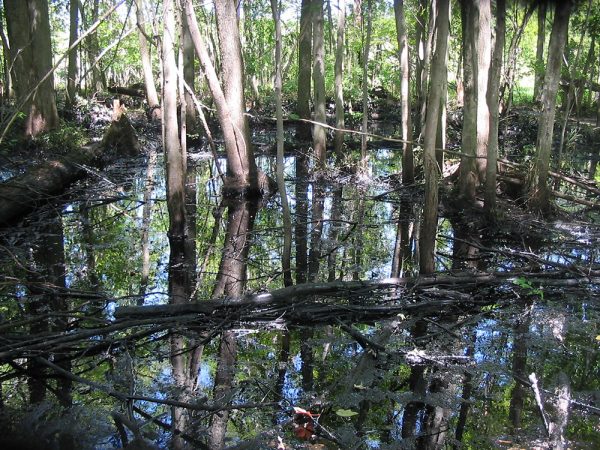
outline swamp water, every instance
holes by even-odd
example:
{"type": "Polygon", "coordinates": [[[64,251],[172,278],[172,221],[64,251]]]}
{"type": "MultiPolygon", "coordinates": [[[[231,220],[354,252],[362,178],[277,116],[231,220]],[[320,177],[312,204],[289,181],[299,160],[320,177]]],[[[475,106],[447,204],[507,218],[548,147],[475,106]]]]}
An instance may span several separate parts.
{"type": "MultiPolygon", "coordinates": [[[[469,448],[548,448],[552,439],[545,428],[561,426],[558,389],[569,381],[571,401],[563,433],[570,448],[600,448],[599,282],[597,278],[599,226],[585,222],[544,224],[519,214],[517,207],[503,212],[516,220],[510,229],[476,229],[467,215],[441,213],[437,239],[437,275],[418,278],[418,238],[421,197],[418,189],[403,190],[388,182],[397,165],[393,151],[381,150],[372,156],[369,176],[296,177],[301,158],[286,158],[287,193],[291,208],[292,278],[321,288],[304,292],[278,291],[290,296],[260,303],[267,292],[282,288],[283,219],[278,195],[260,205],[236,202],[220,204],[217,170],[211,159],[190,159],[188,214],[196,220],[189,232],[196,245],[184,244],[181,255],[170,254],[162,157],[124,161],[74,187],[63,201],[56,202],[27,219],[21,227],[2,231],[0,302],[0,375],[4,429],[26,438],[31,448],[117,448],[137,436],[161,448],[208,448],[217,445],[234,448],[469,448]],[[216,285],[224,292],[251,293],[240,302],[238,293],[220,299],[229,307],[200,312],[160,310],[160,305],[211,300],[216,285]],[[149,316],[136,316],[137,306],[158,308],[149,316]],[[390,276],[402,277],[402,281],[383,281],[390,276]]],[[[259,165],[274,174],[274,160],[263,156],[259,165]]]]}

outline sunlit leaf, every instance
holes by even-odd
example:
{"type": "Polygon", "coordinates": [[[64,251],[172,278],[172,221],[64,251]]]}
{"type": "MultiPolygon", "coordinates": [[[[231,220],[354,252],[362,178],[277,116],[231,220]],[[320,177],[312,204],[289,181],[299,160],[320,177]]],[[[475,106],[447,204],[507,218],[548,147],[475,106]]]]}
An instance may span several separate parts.
{"type": "Polygon", "coordinates": [[[358,413],[352,410],[346,409],[338,409],[336,412],[337,415],[341,417],[352,417],[356,415],[358,415],[358,413]]]}

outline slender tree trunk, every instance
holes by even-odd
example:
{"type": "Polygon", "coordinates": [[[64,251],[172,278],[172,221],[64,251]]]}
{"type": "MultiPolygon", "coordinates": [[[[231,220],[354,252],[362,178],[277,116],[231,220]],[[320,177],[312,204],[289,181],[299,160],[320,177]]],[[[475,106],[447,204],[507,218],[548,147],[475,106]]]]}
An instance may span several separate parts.
{"type": "MultiPolygon", "coordinates": [[[[555,170],[560,173],[562,161],[569,118],[573,109],[576,104],[577,97],[583,86],[578,87],[576,81],[578,77],[577,72],[583,47],[583,43],[588,27],[592,5],[592,0],[588,0],[588,7],[586,11],[585,20],[583,24],[581,33],[574,60],[567,64],[570,82],[566,90],[566,98],[564,104],[564,112],[561,130],[560,139],[557,155],[555,161],[555,170]]],[[[558,190],[560,183],[560,179],[555,179],[555,189],[558,190]]],[[[568,50],[564,50],[565,55],[569,54],[568,50]]],[[[568,46],[568,37],[565,45],[568,46]]],[[[568,27],[567,32],[568,35],[568,27]]]]}
{"type": "Polygon", "coordinates": [[[187,133],[195,133],[197,130],[197,116],[192,95],[195,85],[196,74],[194,45],[190,33],[186,15],[182,14],[182,40],[183,76],[185,83],[192,91],[184,90],[185,104],[185,117],[187,133]]]}
{"type": "Polygon", "coordinates": [[[284,170],[284,134],[282,104],[282,90],[281,31],[280,11],[278,5],[278,0],[271,0],[271,5],[273,17],[275,24],[275,36],[276,48],[275,57],[276,69],[275,80],[276,102],[277,130],[277,183],[281,198],[283,212],[284,246],[282,256],[282,267],[284,278],[284,286],[291,286],[293,283],[291,272],[291,237],[292,231],[290,211],[285,185],[284,170]]]}
{"type": "Polygon", "coordinates": [[[536,7],[536,2],[530,2],[525,12],[524,16],[520,25],[514,32],[508,49],[505,67],[505,72],[502,84],[500,90],[500,99],[502,107],[502,111],[506,113],[510,110],[513,86],[514,86],[514,78],[516,70],[516,65],[519,46],[524,31],[536,7]]]}
{"type": "Polygon", "coordinates": [[[424,101],[423,96],[426,91],[426,86],[424,87],[422,82],[424,69],[424,65],[426,42],[425,38],[426,34],[427,6],[427,0],[420,0],[417,5],[416,22],[416,30],[417,46],[416,53],[415,76],[415,83],[416,101],[417,105],[416,109],[415,126],[415,136],[420,137],[422,130],[422,124],[423,118],[421,114],[421,106],[424,101]]]}
{"type": "MultiPolygon", "coordinates": [[[[102,71],[99,65],[101,63],[96,63],[99,52],[99,46],[98,37],[96,33],[90,35],[87,40],[88,60],[90,65],[92,65],[92,88],[93,92],[101,92],[104,86],[103,81],[102,71]]],[[[99,10],[100,0],[93,0],[91,19],[91,23],[95,23],[98,19],[99,15],[99,10]]]]}
{"type": "MultiPolygon", "coordinates": [[[[76,80],[77,82],[78,53],[77,49],[72,49],[68,57],[67,84],[67,107],[71,106],[74,104],[77,91],[77,87],[76,80]]],[[[78,1],[71,1],[69,7],[70,21],[69,49],[78,38],[79,14],[78,1]]]]}
{"type": "Polygon", "coordinates": [[[423,159],[424,159],[425,185],[425,200],[423,210],[423,218],[420,243],[420,272],[424,274],[433,273],[435,269],[435,239],[437,230],[438,208],[438,189],[439,169],[437,165],[435,151],[436,135],[439,118],[440,101],[442,96],[443,86],[447,81],[443,76],[446,71],[445,65],[449,27],[449,0],[436,0],[437,24],[437,34],[435,51],[432,62],[430,89],[428,96],[423,159]]]}
{"type": "Polygon", "coordinates": [[[475,68],[477,87],[477,149],[476,153],[477,157],[476,162],[478,179],[482,184],[485,180],[487,161],[487,155],[489,135],[490,117],[487,99],[488,80],[491,57],[491,0],[481,0],[474,2],[475,10],[474,22],[476,62],[475,68]]]}
{"type": "Polygon", "coordinates": [[[406,24],[405,25],[404,0],[394,0],[395,21],[397,34],[399,60],[400,64],[400,81],[401,123],[403,145],[402,164],[402,183],[411,185],[414,181],[414,159],[412,145],[413,136],[412,131],[411,109],[410,88],[410,63],[406,24]]]}
{"type": "Polygon", "coordinates": [[[496,16],[495,39],[494,49],[490,69],[490,74],[488,82],[488,94],[487,101],[490,114],[489,121],[489,136],[486,171],[484,199],[484,207],[489,218],[493,219],[496,207],[496,175],[498,152],[499,122],[499,88],[505,39],[506,21],[506,0],[496,0],[496,16]]]}
{"type": "MultiPolygon", "coordinates": [[[[47,0],[5,0],[4,4],[11,55],[13,63],[13,79],[15,83],[17,98],[26,98],[38,83],[52,68],[52,54],[48,7],[47,0]]],[[[28,102],[24,105],[23,110],[27,117],[25,123],[25,136],[34,137],[43,132],[58,127],[58,114],[55,100],[53,76],[50,76],[38,89],[28,102]]]]}
{"type": "MultiPolygon", "coordinates": [[[[313,6],[315,10],[314,14],[313,29],[313,73],[315,122],[326,124],[325,93],[325,76],[324,43],[324,19],[323,0],[312,0],[313,6]]],[[[326,141],[327,137],[325,128],[321,125],[313,124],[313,151],[319,167],[324,168],[326,163],[326,141]]]]}
{"type": "Polygon", "coordinates": [[[340,130],[345,127],[343,85],[343,71],[344,49],[344,35],[346,11],[346,0],[338,0],[338,6],[339,10],[338,14],[336,52],[335,57],[335,101],[336,129],[334,141],[334,149],[337,161],[342,162],[342,155],[344,139],[344,132],[340,130]]]}
{"type": "Polygon", "coordinates": [[[175,52],[175,16],[173,0],[166,0],[163,7],[164,27],[162,42],[163,74],[163,145],[165,149],[166,161],[167,191],[167,204],[169,212],[169,234],[170,240],[181,240],[182,246],[185,233],[185,191],[186,159],[179,138],[179,131],[177,109],[178,98],[177,87],[178,79],[175,52]]]}
{"type": "Polygon", "coordinates": [[[534,92],[533,97],[536,102],[540,101],[542,85],[544,76],[544,71],[543,67],[544,61],[545,31],[547,4],[545,1],[540,1],[539,4],[537,16],[537,35],[536,56],[535,69],[534,92]]]}
{"type": "MultiPolygon", "coordinates": [[[[436,136],[436,161],[440,170],[443,171],[444,163],[444,150],[446,146],[447,118],[447,94],[448,92],[447,83],[444,83],[441,96],[439,114],[437,131],[436,136]]],[[[447,67],[448,59],[448,52],[447,50],[444,60],[444,71],[442,78],[447,80],[448,76],[448,71],[447,67]]],[[[447,35],[447,47],[449,46],[450,34],[447,35]]]]}
{"type": "Polygon", "coordinates": [[[2,47],[3,75],[3,83],[4,85],[0,95],[2,95],[4,101],[14,97],[13,86],[11,74],[11,70],[12,62],[9,42],[5,30],[5,21],[4,19],[5,13],[0,16],[0,36],[2,47]]]}
{"type": "Polygon", "coordinates": [[[143,9],[143,0],[136,0],[136,13],[139,41],[139,46],[140,56],[148,106],[151,118],[154,120],[159,120],[161,116],[160,106],[152,69],[150,46],[146,32],[145,21],[143,9]]]}
{"type": "Polygon", "coordinates": [[[369,109],[368,102],[369,98],[368,93],[368,65],[371,41],[372,23],[372,11],[371,0],[366,0],[366,14],[367,26],[366,37],[363,47],[362,89],[362,110],[363,114],[362,118],[361,153],[361,168],[366,171],[367,161],[367,141],[368,125],[369,109]]]}
{"type": "MultiPolygon", "coordinates": [[[[588,73],[587,79],[590,85],[593,83],[597,76],[596,71],[595,65],[592,65],[595,57],[596,37],[593,33],[590,37],[591,41],[590,44],[582,72],[584,75],[588,73]]],[[[581,109],[584,103],[584,99],[585,89],[582,88],[578,90],[578,92],[576,99],[576,115],[579,126],[580,123],[581,113],[581,109]]],[[[592,102],[593,91],[589,90],[590,100],[590,106],[592,102]]]]}
{"type": "Polygon", "coordinates": [[[467,204],[474,204],[478,178],[476,174],[477,120],[476,75],[474,65],[474,29],[472,16],[475,12],[472,6],[472,0],[461,0],[460,4],[461,10],[461,22],[463,39],[462,46],[464,96],[462,138],[462,155],[460,164],[459,195],[467,204]]]}
{"type": "Polygon", "coordinates": [[[536,158],[529,185],[529,204],[533,209],[543,213],[550,213],[550,190],[548,184],[548,176],[556,107],[556,98],[560,77],[560,72],[567,35],[568,26],[571,9],[571,1],[556,2],[553,24],[548,51],[548,59],[542,93],[542,107],[536,144],[537,151],[536,158]]]}
{"type": "MultiPolygon", "coordinates": [[[[311,116],[310,103],[312,68],[311,62],[312,60],[313,10],[314,6],[312,0],[302,0],[300,20],[300,26],[298,50],[298,80],[297,103],[297,113],[300,119],[310,120],[311,116]]],[[[298,139],[305,141],[310,141],[311,137],[311,125],[307,122],[299,121],[297,125],[296,132],[298,139]]]]}

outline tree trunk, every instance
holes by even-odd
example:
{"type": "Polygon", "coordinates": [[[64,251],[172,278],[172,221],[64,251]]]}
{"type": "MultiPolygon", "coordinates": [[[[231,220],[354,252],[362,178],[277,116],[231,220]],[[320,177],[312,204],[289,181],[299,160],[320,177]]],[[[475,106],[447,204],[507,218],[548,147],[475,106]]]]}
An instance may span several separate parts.
{"type": "Polygon", "coordinates": [[[282,104],[282,85],[281,32],[280,11],[278,5],[278,0],[271,0],[271,5],[273,17],[275,25],[275,36],[276,48],[275,57],[276,69],[275,80],[276,104],[277,128],[277,179],[278,189],[280,193],[283,213],[284,245],[282,256],[282,267],[284,279],[284,286],[291,286],[293,283],[291,273],[291,236],[292,232],[290,212],[285,185],[284,170],[284,134],[282,104]]]}
{"type": "Polygon", "coordinates": [[[346,5],[345,0],[338,0],[338,7],[339,9],[337,27],[337,36],[335,60],[335,102],[336,128],[334,142],[334,151],[338,162],[341,162],[343,154],[344,132],[340,131],[345,127],[343,85],[343,71],[344,49],[344,34],[346,11],[346,5]]]}
{"type": "Polygon", "coordinates": [[[436,4],[435,0],[419,0],[418,18],[417,20],[420,28],[419,33],[421,37],[419,42],[417,68],[418,95],[417,118],[415,122],[417,127],[417,135],[422,138],[426,119],[426,109],[428,98],[428,91],[430,76],[431,53],[433,50],[433,44],[436,26],[436,4]],[[429,15],[426,14],[429,8],[429,15]],[[427,20],[427,26],[424,24],[427,20]]]}
{"type": "Polygon", "coordinates": [[[233,2],[228,0],[218,0],[217,5],[217,18],[220,22],[219,29],[219,36],[226,41],[233,36],[238,43],[224,42],[222,52],[233,51],[235,54],[221,55],[223,70],[223,84],[229,83],[225,92],[221,85],[204,42],[200,33],[191,1],[185,0],[185,11],[193,43],[214,101],[224,138],[227,157],[227,175],[224,191],[227,195],[252,197],[260,195],[272,187],[259,184],[258,172],[250,142],[247,123],[244,112],[241,60],[241,55],[239,45],[239,32],[237,26],[237,19],[233,2]],[[224,69],[230,63],[233,67],[224,69]],[[232,104],[227,101],[227,96],[231,99],[232,104]],[[235,108],[236,112],[231,111],[235,108]]]}
{"type": "MultiPolygon", "coordinates": [[[[300,119],[310,120],[311,116],[310,104],[310,100],[312,69],[312,45],[313,25],[312,20],[313,10],[312,0],[302,0],[300,20],[300,26],[298,50],[298,80],[297,103],[297,113],[300,119]]],[[[296,135],[299,140],[306,141],[310,141],[311,137],[311,125],[307,122],[299,121],[297,124],[296,135]]]]}
{"type": "MultiPolygon", "coordinates": [[[[74,105],[77,91],[77,78],[78,56],[78,49],[72,49],[69,54],[68,59],[67,82],[67,107],[74,105]]],[[[78,1],[71,1],[69,6],[70,18],[69,48],[71,48],[74,43],[78,38],[79,14],[78,1]]]]}
{"type": "MultiPolygon", "coordinates": [[[[93,66],[91,67],[92,75],[92,93],[97,92],[102,90],[104,86],[102,71],[99,66],[100,62],[96,63],[99,52],[99,48],[98,37],[96,33],[87,36],[89,37],[86,39],[87,43],[88,63],[93,66]]],[[[93,24],[98,20],[99,14],[99,6],[100,0],[93,0],[91,18],[90,22],[93,24]]]]}
{"type": "Polygon", "coordinates": [[[402,145],[403,152],[402,157],[402,183],[411,185],[414,181],[414,159],[412,145],[413,136],[412,131],[411,109],[410,88],[410,65],[409,50],[405,20],[403,0],[394,0],[394,6],[400,67],[400,90],[401,112],[401,120],[402,140],[404,141],[402,145]]]}
{"type": "MultiPolygon", "coordinates": [[[[182,43],[183,71],[183,77],[185,84],[194,92],[195,78],[196,78],[195,55],[194,47],[188,25],[187,17],[183,13],[182,22],[182,43]]],[[[191,93],[186,89],[184,90],[185,104],[185,118],[187,133],[194,133],[197,131],[196,116],[196,111],[191,93]]]]}
{"type": "MultiPolygon", "coordinates": [[[[17,98],[21,99],[29,95],[38,83],[52,69],[52,51],[47,0],[5,0],[4,7],[7,20],[7,25],[13,68],[13,79],[15,83],[17,98]]],[[[39,86],[36,93],[25,104],[22,110],[27,116],[25,124],[25,136],[34,137],[43,132],[58,127],[58,114],[55,101],[53,76],[49,76],[47,80],[39,86]]]]}
{"type": "MultiPolygon", "coordinates": [[[[446,146],[447,118],[447,98],[448,88],[447,83],[444,83],[441,96],[439,114],[437,131],[436,136],[436,161],[440,170],[443,171],[444,163],[444,150],[446,146]]],[[[444,72],[442,76],[443,79],[447,80],[448,76],[448,52],[447,50],[444,60],[444,72]]],[[[450,34],[448,34],[447,41],[447,47],[450,38],[450,34]]]]}
{"type": "Polygon", "coordinates": [[[366,171],[367,161],[367,144],[368,122],[369,113],[368,98],[368,64],[371,40],[372,22],[372,11],[371,0],[367,0],[366,3],[367,27],[366,36],[363,47],[362,89],[362,115],[361,156],[361,169],[366,171]]]}
{"type": "Polygon", "coordinates": [[[531,2],[527,8],[520,26],[514,31],[508,51],[505,66],[505,72],[503,82],[500,89],[500,96],[503,112],[507,113],[510,109],[514,79],[516,68],[517,56],[521,39],[524,31],[536,7],[536,2],[531,2]]]}
{"type": "Polygon", "coordinates": [[[425,196],[420,244],[420,273],[425,274],[433,273],[435,269],[435,239],[437,230],[438,206],[438,187],[439,171],[436,160],[435,149],[436,137],[443,86],[447,81],[443,76],[446,71],[445,65],[449,27],[449,0],[436,0],[437,22],[437,34],[435,52],[432,60],[430,89],[428,98],[426,115],[424,148],[425,196]]]}
{"type": "MultiPolygon", "coordinates": [[[[562,156],[564,149],[569,118],[576,102],[578,94],[584,88],[571,81],[566,90],[566,97],[563,105],[564,111],[559,144],[557,155],[555,159],[555,170],[560,173],[562,156]]],[[[579,67],[579,63],[583,47],[583,43],[588,27],[592,5],[592,0],[588,0],[588,7],[586,11],[585,20],[583,24],[574,60],[569,61],[567,56],[569,52],[567,48],[564,52],[570,80],[574,80],[577,76],[576,71],[579,67]]],[[[555,190],[559,188],[560,181],[556,178],[555,183],[555,190]]],[[[568,37],[565,45],[568,45],[568,37]]],[[[568,35],[568,26],[567,33],[568,35]]]]}
{"type": "Polygon", "coordinates": [[[2,97],[2,103],[7,100],[14,97],[10,65],[11,67],[10,45],[5,31],[4,14],[0,16],[0,36],[2,47],[3,78],[3,83],[4,85],[0,93],[2,97]]]}
{"type": "Polygon", "coordinates": [[[160,105],[153,75],[150,47],[148,37],[146,33],[144,13],[143,12],[143,0],[136,0],[136,13],[139,41],[139,48],[147,100],[150,116],[154,120],[160,120],[161,116],[160,105]]]}
{"type": "Polygon", "coordinates": [[[497,0],[496,5],[496,15],[495,42],[488,83],[487,101],[489,109],[489,135],[486,172],[484,199],[484,207],[489,218],[493,219],[496,206],[496,176],[498,152],[499,114],[499,88],[505,40],[506,22],[506,0],[497,0]]]}
{"type": "Polygon", "coordinates": [[[477,120],[476,75],[474,65],[474,29],[472,16],[475,12],[472,6],[472,0],[461,0],[460,4],[461,10],[461,22],[463,39],[462,48],[464,95],[462,139],[462,156],[460,161],[459,196],[468,204],[474,204],[478,178],[476,174],[477,120]]]}
{"type": "MultiPolygon", "coordinates": [[[[325,76],[324,43],[324,21],[323,0],[311,0],[314,8],[313,35],[313,74],[315,122],[326,124],[325,93],[325,76]]],[[[315,157],[320,168],[324,168],[326,161],[326,141],[327,137],[325,128],[321,125],[313,124],[313,149],[315,157]]]]}
{"type": "Polygon", "coordinates": [[[166,157],[167,203],[169,214],[169,241],[176,240],[179,245],[183,245],[183,241],[185,234],[185,192],[186,158],[179,139],[179,130],[177,110],[178,96],[177,86],[178,80],[175,47],[176,36],[175,31],[175,14],[173,0],[166,0],[163,5],[164,27],[162,42],[163,76],[162,102],[163,106],[163,144],[166,157]]]}
{"type": "Polygon", "coordinates": [[[548,184],[548,176],[556,107],[556,98],[560,77],[560,72],[566,40],[572,1],[556,2],[553,24],[548,51],[548,59],[542,93],[542,107],[536,143],[537,150],[535,164],[533,168],[529,185],[529,197],[528,201],[533,210],[543,213],[550,213],[550,190],[548,184]]]}
{"type": "Polygon", "coordinates": [[[536,51],[535,74],[533,99],[537,103],[540,99],[542,86],[544,75],[543,65],[544,61],[545,31],[546,17],[547,5],[545,1],[540,1],[539,3],[537,19],[537,40],[536,51]]]}
{"type": "Polygon", "coordinates": [[[474,46],[476,54],[475,62],[476,60],[475,70],[477,86],[477,149],[476,153],[477,157],[476,162],[478,179],[481,184],[485,181],[490,119],[489,109],[487,99],[488,80],[491,56],[491,7],[490,0],[481,0],[475,2],[474,18],[475,42],[474,46]]]}

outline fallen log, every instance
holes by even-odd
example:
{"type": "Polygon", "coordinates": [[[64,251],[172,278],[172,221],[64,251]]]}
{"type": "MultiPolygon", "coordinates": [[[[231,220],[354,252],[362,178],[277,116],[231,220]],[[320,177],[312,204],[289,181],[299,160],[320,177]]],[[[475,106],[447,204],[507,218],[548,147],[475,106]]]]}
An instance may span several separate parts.
{"type": "Polygon", "coordinates": [[[116,86],[108,87],[108,91],[115,94],[128,96],[140,98],[145,98],[145,94],[143,90],[139,89],[126,87],[116,86]]]}
{"type": "Polygon", "coordinates": [[[140,147],[132,125],[124,114],[120,114],[118,118],[112,122],[101,142],[92,143],[69,153],[65,156],[43,162],[33,167],[25,173],[10,179],[0,185],[0,226],[12,224],[40,205],[49,201],[63,192],[71,184],[86,175],[85,166],[102,168],[111,157],[117,156],[134,156],[138,154],[140,147]]]}
{"type": "Polygon", "coordinates": [[[518,277],[524,277],[531,283],[549,286],[578,287],[600,283],[600,272],[589,267],[586,276],[558,278],[567,275],[567,271],[550,271],[543,273],[512,271],[512,272],[441,274],[429,277],[405,278],[391,278],[376,280],[354,281],[339,281],[320,283],[308,283],[283,288],[264,293],[246,295],[241,297],[199,301],[194,303],[135,306],[125,306],[117,308],[114,315],[117,322],[125,320],[145,320],[162,317],[184,317],[188,315],[205,315],[212,320],[234,315],[240,320],[265,319],[270,316],[268,308],[275,312],[275,308],[290,309],[289,315],[328,311],[334,317],[332,311],[339,310],[339,314],[346,312],[354,312],[374,315],[390,313],[420,311],[426,308],[428,304],[439,307],[460,302],[471,302],[475,299],[469,294],[461,291],[478,289],[484,286],[491,286],[518,277]],[[391,303],[378,301],[370,304],[357,299],[363,296],[373,301],[377,292],[388,297],[391,303]],[[343,298],[344,302],[327,301],[327,299],[343,298]],[[407,304],[406,301],[417,298],[419,302],[407,304]]]}

